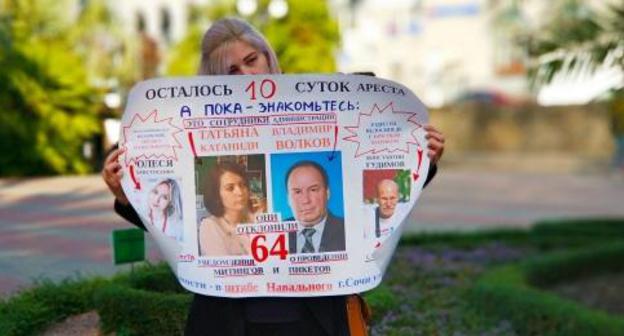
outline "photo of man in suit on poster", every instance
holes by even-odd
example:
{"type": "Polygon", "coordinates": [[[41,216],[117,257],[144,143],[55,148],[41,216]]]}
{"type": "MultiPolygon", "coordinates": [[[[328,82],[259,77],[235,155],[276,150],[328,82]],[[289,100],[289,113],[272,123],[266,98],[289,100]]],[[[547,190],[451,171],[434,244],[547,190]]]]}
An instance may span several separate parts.
{"type": "MultiPolygon", "coordinates": [[[[290,164],[284,174],[284,183],[287,205],[289,212],[282,211],[282,216],[288,220],[296,220],[298,224],[298,230],[289,233],[289,253],[314,253],[340,251],[345,251],[345,236],[344,219],[342,215],[342,199],[340,162],[322,162],[340,160],[330,156],[331,160],[327,159],[326,155],[318,153],[305,153],[312,157],[295,161],[290,164]],[[340,189],[337,195],[333,196],[333,189],[340,189]],[[331,207],[339,209],[339,213],[333,213],[331,207]],[[338,180],[332,182],[332,177],[338,180]],[[332,167],[331,174],[327,173],[332,167]],[[324,168],[329,166],[328,171],[324,168]]],[[[274,175],[274,179],[280,178],[274,175]]],[[[281,207],[277,205],[276,210],[281,207]]]]}

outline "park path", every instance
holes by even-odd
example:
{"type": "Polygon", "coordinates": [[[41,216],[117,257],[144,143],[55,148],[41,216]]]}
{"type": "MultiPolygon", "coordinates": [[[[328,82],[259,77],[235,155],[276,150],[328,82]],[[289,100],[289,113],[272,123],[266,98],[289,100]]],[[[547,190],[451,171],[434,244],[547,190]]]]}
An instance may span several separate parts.
{"type": "MultiPolygon", "coordinates": [[[[78,275],[109,275],[126,268],[111,265],[110,232],[114,229],[132,227],[114,214],[112,208],[112,198],[99,176],[25,179],[19,180],[0,179],[0,296],[5,296],[29,285],[39,278],[56,280],[78,275]]],[[[537,220],[546,218],[606,216],[611,217],[624,217],[624,181],[621,177],[564,175],[524,173],[442,170],[421,197],[405,231],[452,231],[507,227],[527,227],[537,220]]],[[[158,252],[148,240],[148,255],[151,260],[159,259],[158,252]]]]}
{"type": "Polygon", "coordinates": [[[546,219],[598,217],[615,217],[624,218],[624,175],[561,175],[549,173],[462,171],[443,171],[424,192],[411,217],[407,231],[445,231],[468,230],[513,227],[527,227],[539,220],[546,219]]]}

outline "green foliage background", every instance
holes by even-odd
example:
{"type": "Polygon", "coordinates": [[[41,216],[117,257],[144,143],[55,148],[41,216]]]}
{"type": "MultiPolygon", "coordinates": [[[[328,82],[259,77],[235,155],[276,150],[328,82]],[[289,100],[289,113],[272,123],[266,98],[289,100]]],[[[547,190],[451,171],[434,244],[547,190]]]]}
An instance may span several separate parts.
{"type": "MultiPolygon", "coordinates": [[[[560,52],[577,56],[571,62],[577,62],[579,57],[583,57],[587,55],[591,56],[591,66],[596,67],[600,65],[610,53],[624,46],[624,1],[615,1],[610,3],[601,11],[593,10],[585,0],[560,0],[552,2],[552,13],[556,13],[548,20],[546,26],[535,33],[530,40],[529,47],[529,54],[535,58],[551,53],[560,52]]],[[[554,75],[562,70],[564,62],[559,58],[554,58],[549,61],[532,68],[529,74],[533,81],[551,81],[554,75]],[[537,76],[541,72],[544,77],[537,76]]],[[[622,105],[624,94],[624,89],[620,88],[611,95],[613,130],[615,135],[620,136],[624,135],[624,109],[622,105]]],[[[620,52],[616,59],[616,65],[624,71],[624,54],[620,52]]]]}
{"type": "Polygon", "coordinates": [[[86,72],[81,57],[74,51],[70,35],[74,28],[65,18],[66,2],[45,0],[6,0],[0,3],[0,89],[0,175],[16,176],[73,173],[84,173],[89,171],[89,166],[81,156],[82,144],[99,132],[97,114],[99,93],[88,85],[86,72]]]}
{"type": "MultiPolygon", "coordinates": [[[[339,33],[337,21],[331,16],[326,1],[287,1],[289,8],[288,14],[284,18],[278,19],[269,18],[268,9],[269,0],[261,0],[255,13],[251,17],[243,18],[259,29],[265,35],[276,52],[283,73],[324,73],[336,71],[335,57],[334,53],[339,41],[339,33]]],[[[190,28],[186,37],[175,47],[167,66],[167,75],[195,75],[199,62],[202,33],[209,27],[209,22],[228,16],[237,16],[235,1],[229,0],[211,2],[210,7],[195,8],[191,16],[190,28]]]]}
{"type": "MultiPolygon", "coordinates": [[[[111,113],[103,104],[103,96],[107,90],[114,90],[122,95],[137,81],[142,79],[138,57],[141,45],[137,35],[123,32],[120,24],[107,8],[104,0],[91,0],[76,8],[77,2],[72,0],[0,0],[0,152],[0,176],[23,176],[88,173],[94,166],[83,158],[82,149],[85,142],[94,140],[101,132],[100,118],[111,113]],[[72,8],[79,9],[74,17],[72,8]]],[[[269,0],[261,0],[255,15],[246,19],[265,34],[275,49],[284,73],[323,72],[335,71],[334,51],[339,39],[337,22],[330,16],[326,1],[289,1],[289,14],[281,19],[272,19],[267,15],[269,0]]],[[[211,1],[206,7],[192,7],[187,36],[168,50],[165,75],[194,75],[199,64],[201,37],[211,21],[227,15],[236,16],[235,0],[211,1]]]]}

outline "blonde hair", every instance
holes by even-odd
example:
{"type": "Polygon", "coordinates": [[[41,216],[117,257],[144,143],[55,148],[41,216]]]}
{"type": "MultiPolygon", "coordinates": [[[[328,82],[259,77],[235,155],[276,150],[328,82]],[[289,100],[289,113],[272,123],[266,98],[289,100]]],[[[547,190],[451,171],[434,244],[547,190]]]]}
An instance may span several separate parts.
{"type": "Polygon", "coordinates": [[[277,74],[281,73],[278,61],[274,51],[261,33],[260,33],[248,23],[240,19],[234,18],[224,18],[213,23],[203,36],[201,50],[201,59],[200,66],[198,70],[198,75],[221,75],[228,74],[227,63],[227,56],[222,50],[228,45],[236,41],[241,41],[246,43],[266,56],[271,74],[277,74]]]}

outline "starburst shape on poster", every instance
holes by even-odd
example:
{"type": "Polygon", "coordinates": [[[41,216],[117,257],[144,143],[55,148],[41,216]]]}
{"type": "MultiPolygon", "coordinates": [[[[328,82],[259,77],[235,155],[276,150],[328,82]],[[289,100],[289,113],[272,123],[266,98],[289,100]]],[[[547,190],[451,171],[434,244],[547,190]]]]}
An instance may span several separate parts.
{"type": "Polygon", "coordinates": [[[172,123],[173,117],[158,119],[158,110],[154,110],[143,118],[140,113],[136,113],[131,120],[129,125],[123,127],[123,138],[119,146],[126,148],[125,159],[126,167],[140,159],[170,159],[177,160],[178,156],[176,150],[183,147],[177,137],[183,130],[172,123]]]}
{"type": "Polygon", "coordinates": [[[399,111],[395,109],[393,102],[383,107],[374,104],[369,113],[363,112],[358,115],[358,123],[354,126],[345,126],[345,129],[352,134],[343,138],[343,140],[357,143],[355,158],[365,154],[376,154],[384,152],[389,153],[400,152],[409,153],[409,145],[416,145],[420,149],[422,148],[415,135],[416,131],[422,128],[422,125],[416,121],[418,112],[399,111]],[[394,132],[391,131],[386,133],[394,136],[393,144],[388,144],[388,141],[375,141],[369,131],[381,128],[390,129],[394,127],[399,127],[402,129],[394,132]]]}

